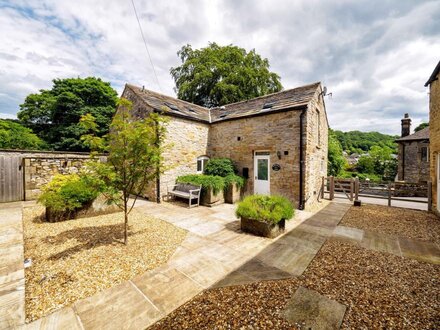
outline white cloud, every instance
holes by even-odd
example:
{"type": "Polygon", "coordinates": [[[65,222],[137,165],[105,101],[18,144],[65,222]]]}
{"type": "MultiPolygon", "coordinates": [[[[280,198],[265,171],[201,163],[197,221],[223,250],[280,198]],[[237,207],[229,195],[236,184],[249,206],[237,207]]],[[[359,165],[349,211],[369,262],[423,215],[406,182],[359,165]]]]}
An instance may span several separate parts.
{"type": "MultiPolygon", "coordinates": [[[[427,119],[428,94],[423,85],[438,61],[440,29],[440,6],[437,1],[332,1],[277,1],[193,0],[189,1],[169,0],[164,1],[134,0],[163,91],[172,96],[174,83],[169,74],[169,68],[180,64],[175,52],[187,42],[195,47],[205,47],[209,41],[240,46],[249,50],[253,48],[263,56],[269,58],[273,70],[281,75],[284,88],[321,80],[333,94],[333,98],[326,101],[330,123],[333,128],[345,130],[375,130],[397,134],[400,129],[400,119],[404,112],[409,112],[415,124],[427,119]]],[[[96,75],[110,82],[120,93],[126,81],[158,91],[149,61],[147,57],[130,1],[110,0],[47,0],[41,1],[17,0],[0,6],[0,24],[2,31],[0,46],[0,111],[4,114],[14,115],[26,95],[51,86],[51,80],[55,78],[96,75]]]]}

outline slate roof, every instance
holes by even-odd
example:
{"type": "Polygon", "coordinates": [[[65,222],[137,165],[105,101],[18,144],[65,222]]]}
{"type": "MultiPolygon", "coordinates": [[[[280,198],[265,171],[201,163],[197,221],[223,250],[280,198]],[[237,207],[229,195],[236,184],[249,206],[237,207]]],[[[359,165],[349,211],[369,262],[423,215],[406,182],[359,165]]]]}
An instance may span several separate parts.
{"type": "Polygon", "coordinates": [[[397,139],[396,142],[402,142],[420,140],[429,140],[429,127],[427,127],[423,129],[410,135],[397,139]]]}
{"type": "Polygon", "coordinates": [[[281,111],[303,108],[310,102],[319,86],[319,82],[267,95],[248,100],[230,104],[220,107],[210,109],[171,97],[138,87],[127,83],[126,87],[129,88],[149,106],[158,111],[162,111],[165,107],[168,115],[174,116],[211,123],[252,116],[269,114],[281,111]]]}
{"type": "Polygon", "coordinates": [[[440,72],[440,61],[439,61],[433,72],[428,80],[425,84],[424,86],[426,87],[434,81],[438,79],[437,76],[440,72]]]}
{"type": "Polygon", "coordinates": [[[306,106],[313,97],[320,84],[319,82],[311,84],[263,96],[248,100],[230,104],[220,107],[214,108],[211,110],[212,122],[215,122],[223,120],[229,120],[237,118],[270,113],[288,109],[292,109],[306,106]]]}
{"type": "Polygon", "coordinates": [[[169,110],[168,114],[174,116],[194,119],[199,121],[203,121],[210,122],[209,117],[209,111],[207,108],[200,106],[181,100],[145,89],[130,84],[126,84],[126,87],[131,89],[137,96],[141,98],[144,103],[152,108],[157,111],[169,110]]]}

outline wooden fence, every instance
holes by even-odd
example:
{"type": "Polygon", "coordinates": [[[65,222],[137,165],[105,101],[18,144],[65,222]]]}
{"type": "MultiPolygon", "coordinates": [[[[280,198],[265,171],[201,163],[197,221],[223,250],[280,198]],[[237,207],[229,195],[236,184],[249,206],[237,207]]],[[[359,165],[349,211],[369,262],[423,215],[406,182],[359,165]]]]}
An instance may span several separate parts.
{"type": "Polygon", "coordinates": [[[428,209],[431,210],[432,198],[432,187],[431,182],[424,184],[411,183],[393,182],[381,182],[377,183],[368,181],[361,181],[357,178],[348,179],[342,178],[331,177],[322,177],[322,185],[320,193],[322,200],[327,192],[331,201],[335,198],[335,192],[339,192],[343,193],[345,197],[351,201],[355,201],[359,200],[359,197],[365,197],[379,199],[384,199],[388,200],[388,206],[392,206],[392,201],[402,201],[428,204],[428,209]],[[425,197],[422,199],[418,197],[425,197]]]}

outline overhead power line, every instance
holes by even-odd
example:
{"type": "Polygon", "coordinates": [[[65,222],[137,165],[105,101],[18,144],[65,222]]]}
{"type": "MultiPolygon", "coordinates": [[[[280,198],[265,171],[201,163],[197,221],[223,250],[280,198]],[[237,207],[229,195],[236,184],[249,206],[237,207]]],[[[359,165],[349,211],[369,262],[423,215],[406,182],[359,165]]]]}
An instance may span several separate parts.
{"type": "Polygon", "coordinates": [[[144,44],[145,48],[147,53],[152,67],[156,82],[160,91],[162,92],[161,86],[156,72],[155,67],[152,60],[147,44],[142,28],[137,12],[134,0],[131,0],[136,18],[137,20],[140,31],[144,44]]]}

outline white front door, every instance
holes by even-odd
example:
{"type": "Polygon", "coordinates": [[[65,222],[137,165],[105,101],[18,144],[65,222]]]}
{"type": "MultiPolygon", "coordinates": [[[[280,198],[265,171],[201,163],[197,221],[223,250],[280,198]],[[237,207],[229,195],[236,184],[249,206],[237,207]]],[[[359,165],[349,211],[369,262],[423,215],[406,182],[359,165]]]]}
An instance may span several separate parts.
{"type": "Polygon", "coordinates": [[[255,152],[254,161],[254,179],[255,177],[254,186],[254,193],[257,194],[270,195],[270,156],[269,152],[255,152]]]}
{"type": "Polygon", "coordinates": [[[437,153],[437,178],[436,176],[437,184],[437,209],[440,213],[440,153],[437,153]]]}

